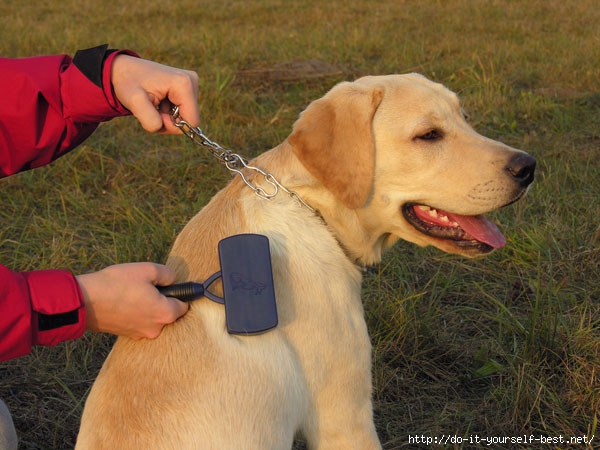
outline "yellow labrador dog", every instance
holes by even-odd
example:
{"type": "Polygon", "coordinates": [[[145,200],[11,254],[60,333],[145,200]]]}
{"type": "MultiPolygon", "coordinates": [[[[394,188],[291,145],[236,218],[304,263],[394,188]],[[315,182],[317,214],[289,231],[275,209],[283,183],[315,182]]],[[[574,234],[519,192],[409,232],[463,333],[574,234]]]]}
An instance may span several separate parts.
{"type": "MultiPolygon", "coordinates": [[[[296,434],[303,434],[310,449],[381,449],[373,421],[371,394],[371,349],[361,302],[361,267],[379,262],[382,251],[401,239],[471,257],[486,254],[506,243],[497,227],[482,215],[520,199],[533,180],[535,161],[530,155],[477,134],[466,122],[456,95],[441,85],[415,74],[366,77],[337,85],[322,98],[310,104],[297,121],[290,136],[282,144],[256,158],[252,164],[272,173],[283,186],[297,193],[310,209],[282,191],[270,200],[261,199],[238,176],[188,223],[176,240],[167,263],[177,271],[180,280],[202,281],[220,269],[216,246],[222,238],[247,232],[268,236],[280,324],[270,332],[255,336],[237,336],[226,333],[224,306],[203,298],[192,303],[189,313],[163,331],[158,339],[137,341],[119,338],[105,363],[86,402],[76,449],[271,450],[291,449],[296,434]]],[[[245,174],[254,184],[270,189],[263,177],[245,174]]]]}

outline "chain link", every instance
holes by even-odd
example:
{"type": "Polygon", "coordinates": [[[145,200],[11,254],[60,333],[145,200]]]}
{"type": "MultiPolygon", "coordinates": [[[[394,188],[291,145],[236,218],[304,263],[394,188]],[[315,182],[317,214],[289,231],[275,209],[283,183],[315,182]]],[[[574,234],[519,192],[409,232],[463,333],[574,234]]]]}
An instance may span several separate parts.
{"type": "Polygon", "coordinates": [[[171,109],[170,113],[173,124],[177,127],[189,138],[195,143],[208,148],[212,155],[232,173],[240,175],[245,184],[249,187],[260,197],[268,200],[276,196],[281,189],[301,205],[313,212],[316,211],[309,205],[295,192],[289,190],[280,183],[272,174],[254,166],[249,165],[242,156],[230,150],[224,148],[207,137],[200,127],[194,127],[182,118],[179,112],[179,107],[174,105],[171,109]],[[243,175],[245,169],[255,172],[263,176],[265,181],[273,188],[272,192],[268,192],[263,188],[255,185],[243,175]]]}

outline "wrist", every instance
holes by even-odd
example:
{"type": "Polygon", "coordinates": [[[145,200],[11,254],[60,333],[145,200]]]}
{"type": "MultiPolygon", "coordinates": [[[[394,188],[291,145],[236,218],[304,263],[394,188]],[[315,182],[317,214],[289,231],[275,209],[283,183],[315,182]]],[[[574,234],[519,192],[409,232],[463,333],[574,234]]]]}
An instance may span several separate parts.
{"type": "Polygon", "coordinates": [[[122,115],[131,115],[132,113],[124,106],[116,95],[113,80],[115,70],[115,66],[119,64],[122,59],[126,57],[132,57],[139,58],[139,55],[129,50],[114,50],[107,54],[103,66],[103,71],[102,75],[103,79],[102,83],[104,94],[109,104],[122,115]]]}
{"type": "Polygon", "coordinates": [[[111,113],[112,117],[128,115],[132,114],[121,104],[116,95],[111,81],[112,73],[112,67],[116,59],[120,55],[127,55],[133,57],[139,57],[135,52],[128,50],[123,50],[109,49],[107,43],[99,46],[77,51],[73,59],[73,64],[83,76],[101,90],[108,105],[112,111],[111,113]]]}

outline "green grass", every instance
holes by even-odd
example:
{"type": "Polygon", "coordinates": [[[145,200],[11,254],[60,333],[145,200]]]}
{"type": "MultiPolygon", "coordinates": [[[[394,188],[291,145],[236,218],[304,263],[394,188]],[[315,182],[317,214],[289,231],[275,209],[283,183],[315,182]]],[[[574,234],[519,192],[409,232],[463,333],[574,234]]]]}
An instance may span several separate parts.
{"type": "MultiPolygon", "coordinates": [[[[507,247],[482,260],[467,260],[400,242],[365,278],[364,298],[374,349],[375,411],[378,431],[385,449],[426,448],[409,443],[408,435],[442,436],[597,435],[600,406],[600,163],[600,12],[594,0],[570,1],[302,1],[106,1],[21,2],[5,0],[0,5],[0,54],[13,57],[67,52],[109,41],[115,47],[134,49],[146,58],[199,71],[203,128],[215,140],[250,157],[279,143],[286,137],[299,112],[338,81],[363,75],[418,71],[458,91],[475,127],[482,133],[533,153],[539,161],[535,186],[524,200],[493,215],[509,239],[507,247]],[[328,76],[282,80],[266,75],[280,63],[318,59],[336,68],[328,76]]],[[[150,136],[131,118],[106,123],[81,147],[50,166],[0,181],[0,262],[16,270],[64,267],[77,273],[98,269],[112,263],[142,260],[164,261],[176,233],[229,178],[207,152],[179,137],[150,136]]],[[[67,449],[73,446],[84,398],[113,340],[108,336],[90,335],[55,348],[38,348],[29,356],[0,365],[0,395],[13,410],[23,449],[67,449]]],[[[562,448],[547,444],[479,446],[494,449],[562,448]]],[[[478,448],[464,443],[429,448],[478,448]]]]}

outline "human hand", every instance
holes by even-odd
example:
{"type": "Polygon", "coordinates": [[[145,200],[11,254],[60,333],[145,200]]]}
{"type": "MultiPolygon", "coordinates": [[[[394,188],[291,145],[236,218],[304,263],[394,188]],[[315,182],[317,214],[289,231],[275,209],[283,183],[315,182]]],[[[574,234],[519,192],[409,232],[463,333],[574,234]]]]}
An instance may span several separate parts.
{"type": "Polygon", "coordinates": [[[130,263],[110,266],[98,272],[75,276],[85,298],[86,310],[87,330],[110,333],[135,339],[146,338],[157,338],[165,324],[173,322],[186,313],[189,305],[172,298],[166,297],[159,293],[155,286],[172,284],[175,280],[175,273],[170,267],[154,263],[130,263]]]}
{"type": "Polygon", "coordinates": [[[167,134],[176,134],[181,132],[172,122],[169,112],[172,104],[178,106],[182,117],[194,127],[199,125],[200,121],[197,99],[198,91],[198,76],[195,72],[171,67],[150,61],[119,53],[114,59],[111,69],[111,81],[116,95],[122,105],[130,111],[139,121],[145,130],[152,132],[159,132],[167,134]]]}

